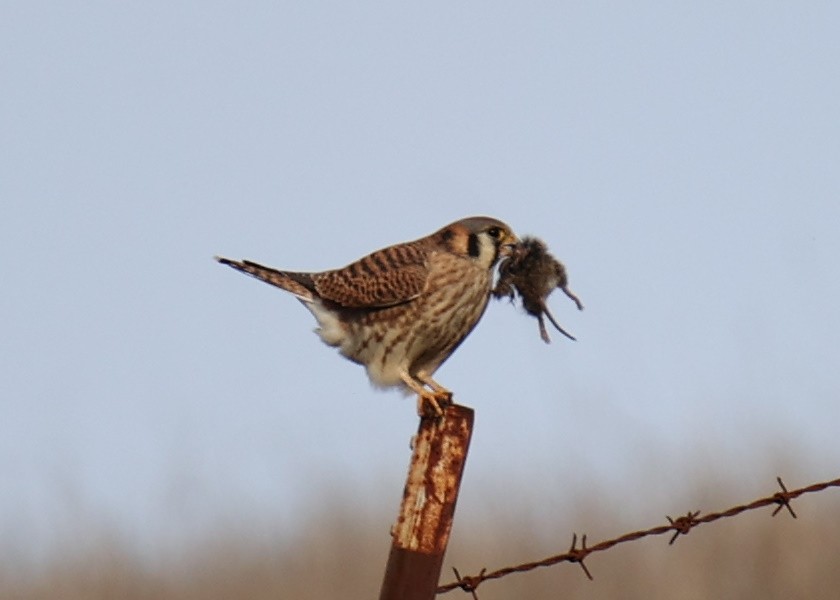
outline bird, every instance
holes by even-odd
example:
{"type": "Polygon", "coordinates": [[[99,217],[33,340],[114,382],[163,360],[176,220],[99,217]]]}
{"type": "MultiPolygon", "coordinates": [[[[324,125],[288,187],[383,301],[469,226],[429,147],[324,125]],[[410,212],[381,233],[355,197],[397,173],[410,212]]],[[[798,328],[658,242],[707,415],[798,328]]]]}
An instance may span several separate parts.
{"type": "Polygon", "coordinates": [[[551,343],[542,315],[547,316],[550,322],[565,336],[572,340],[576,339],[559,325],[549,310],[546,301],[553,290],[559,288],[574,302],[580,311],[584,308],[580,299],[569,289],[567,273],[564,265],[551,254],[543,240],[530,236],[524,236],[521,241],[499,265],[499,278],[492,292],[495,298],[507,297],[513,300],[517,294],[521,297],[523,306],[527,313],[537,318],[541,337],[545,343],[551,343]]]}
{"type": "Polygon", "coordinates": [[[445,407],[452,403],[452,392],[434,380],[433,375],[472,331],[484,313],[491,294],[495,267],[500,258],[510,256],[519,241],[509,226],[496,218],[475,216],[455,221],[422,238],[385,247],[341,268],[318,272],[300,272],[274,269],[249,260],[236,260],[215,256],[217,261],[291,293],[312,313],[318,325],[315,331],[324,343],[337,349],[346,358],[365,367],[370,381],[377,388],[397,387],[405,392],[417,394],[417,409],[420,416],[441,416],[445,407]]]}

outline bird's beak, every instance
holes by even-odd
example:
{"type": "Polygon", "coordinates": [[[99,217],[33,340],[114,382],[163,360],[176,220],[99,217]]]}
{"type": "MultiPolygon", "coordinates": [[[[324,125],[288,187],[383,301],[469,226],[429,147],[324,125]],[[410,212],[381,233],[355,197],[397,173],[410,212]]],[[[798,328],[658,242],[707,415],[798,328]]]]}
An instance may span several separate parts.
{"type": "Polygon", "coordinates": [[[503,257],[511,256],[517,246],[520,242],[519,238],[513,233],[507,233],[501,242],[499,254],[503,257]]]}

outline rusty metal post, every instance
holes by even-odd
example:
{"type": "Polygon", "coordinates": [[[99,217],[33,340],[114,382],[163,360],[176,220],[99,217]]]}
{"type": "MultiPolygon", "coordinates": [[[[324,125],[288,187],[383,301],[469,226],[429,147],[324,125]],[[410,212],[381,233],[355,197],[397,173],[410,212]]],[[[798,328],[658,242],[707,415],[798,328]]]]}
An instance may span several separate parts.
{"type": "Polygon", "coordinates": [[[444,556],[453,520],[457,498],[472,431],[474,412],[471,408],[451,404],[446,409],[442,418],[422,418],[413,446],[413,451],[399,516],[392,530],[392,543],[379,600],[431,600],[435,598],[444,556]]]}

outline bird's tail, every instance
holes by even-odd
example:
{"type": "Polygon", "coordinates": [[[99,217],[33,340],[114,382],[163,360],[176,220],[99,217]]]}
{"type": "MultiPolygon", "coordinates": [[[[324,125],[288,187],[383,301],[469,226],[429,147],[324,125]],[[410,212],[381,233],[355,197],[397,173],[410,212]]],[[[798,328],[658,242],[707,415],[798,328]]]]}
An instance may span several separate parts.
{"type": "Polygon", "coordinates": [[[310,275],[306,273],[285,272],[247,260],[239,261],[230,259],[216,255],[215,259],[220,263],[252,276],[260,280],[290,292],[305,302],[311,302],[314,298],[314,284],[310,275]]]}

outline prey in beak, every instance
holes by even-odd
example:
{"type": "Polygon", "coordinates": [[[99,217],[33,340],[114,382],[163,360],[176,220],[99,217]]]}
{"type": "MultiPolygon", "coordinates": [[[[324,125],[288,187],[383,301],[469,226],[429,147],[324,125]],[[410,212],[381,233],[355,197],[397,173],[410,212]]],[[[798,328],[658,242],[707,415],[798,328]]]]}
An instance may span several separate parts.
{"type": "Polygon", "coordinates": [[[524,237],[521,242],[503,245],[499,254],[505,257],[499,265],[499,279],[492,292],[495,298],[508,297],[512,302],[518,295],[522,300],[523,307],[528,314],[535,316],[538,320],[541,337],[546,343],[551,343],[543,318],[544,314],[558,331],[570,339],[575,340],[573,336],[560,326],[549,311],[546,301],[555,288],[559,288],[575,303],[579,310],[583,310],[583,305],[579,298],[568,288],[568,278],[564,265],[549,253],[545,242],[533,237],[524,237]]]}

